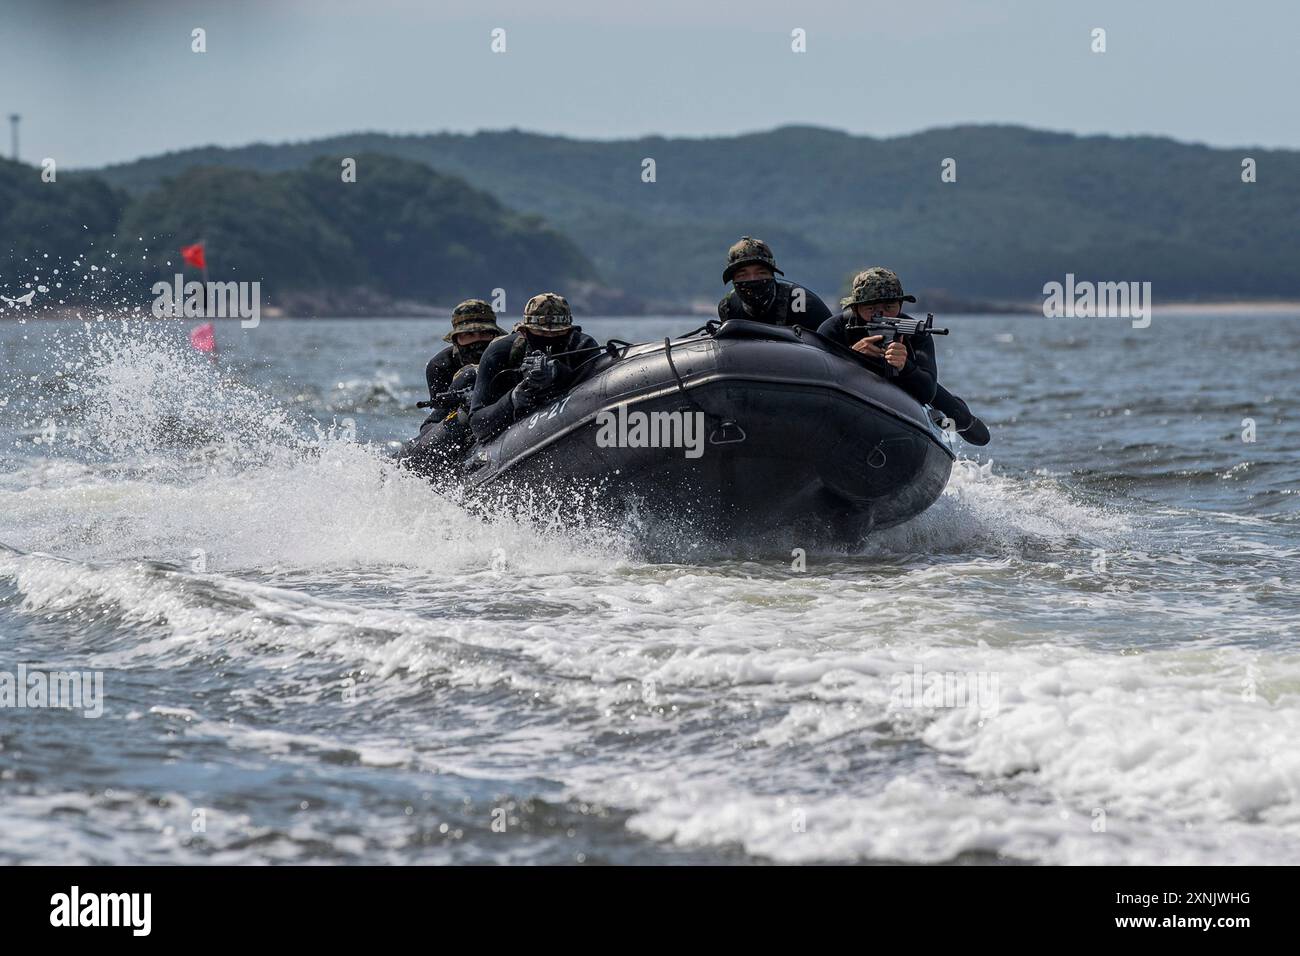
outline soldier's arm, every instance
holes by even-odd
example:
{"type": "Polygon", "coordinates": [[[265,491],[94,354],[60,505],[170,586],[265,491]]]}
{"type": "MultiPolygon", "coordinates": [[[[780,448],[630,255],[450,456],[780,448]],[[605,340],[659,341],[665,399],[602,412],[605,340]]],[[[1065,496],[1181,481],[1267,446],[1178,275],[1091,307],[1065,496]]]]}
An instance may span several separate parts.
{"type": "Polygon", "coordinates": [[[893,380],[910,395],[922,404],[930,404],[934,398],[937,386],[937,378],[934,371],[933,344],[929,342],[929,350],[925,349],[926,340],[933,340],[931,335],[912,337],[911,341],[906,342],[908,349],[908,361],[893,380]]]}
{"type": "Polygon", "coordinates": [[[929,374],[937,381],[937,360],[934,336],[928,333],[922,335],[914,336],[908,344],[909,350],[914,361],[918,367],[929,374]]]}
{"type": "Polygon", "coordinates": [[[437,401],[436,396],[440,393],[449,390],[454,371],[450,368],[449,355],[449,350],[444,350],[430,359],[426,366],[426,383],[428,387],[431,401],[437,401]]]}
{"type": "Polygon", "coordinates": [[[493,383],[498,374],[505,369],[510,350],[509,344],[514,338],[508,335],[499,339],[488,348],[480,362],[470,407],[470,427],[478,441],[486,441],[498,434],[513,422],[515,414],[509,388],[494,399],[493,383]]]}
{"type": "Polygon", "coordinates": [[[732,312],[731,299],[732,293],[728,291],[728,294],[723,296],[718,305],[718,316],[720,321],[725,322],[729,320],[732,316],[732,312]]]}
{"type": "Polygon", "coordinates": [[[600,343],[592,336],[586,333],[582,333],[573,347],[574,350],[579,350],[590,349],[594,351],[586,351],[574,356],[576,360],[573,364],[575,367],[595,357],[596,353],[594,350],[601,348],[600,343]]]}

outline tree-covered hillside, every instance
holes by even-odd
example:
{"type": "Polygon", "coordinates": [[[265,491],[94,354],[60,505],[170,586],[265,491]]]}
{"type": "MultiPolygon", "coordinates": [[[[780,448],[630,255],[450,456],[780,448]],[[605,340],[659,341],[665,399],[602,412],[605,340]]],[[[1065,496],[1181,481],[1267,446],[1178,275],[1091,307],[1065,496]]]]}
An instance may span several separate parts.
{"type": "Polygon", "coordinates": [[[144,289],[180,270],[179,246],[199,241],[205,243],[211,279],[261,280],[267,302],[296,293],[320,294],[363,288],[393,298],[445,304],[471,295],[488,297],[494,288],[506,289],[508,302],[520,302],[538,290],[593,283],[596,271],[574,244],[535,216],[515,213],[493,197],[417,162],[365,153],[357,157],[357,181],[344,183],[339,162],[324,158],[292,171],[265,173],[234,167],[193,167],[161,179],[156,187],[130,196],[85,173],[59,176],[55,183],[42,183],[37,169],[12,163],[0,165],[0,233],[8,241],[0,253],[0,277],[13,291],[34,272],[45,252],[65,261],[90,252],[92,260],[109,266],[114,289],[144,289]]]}
{"type": "Polygon", "coordinates": [[[400,136],[358,134],[305,143],[179,152],[103,170],[109,182],[139,191],[194,163],[217,163],[258,170],[293,170],[322,155],[338,158],[372,150],[406,157],[458,175],[516,209],[538,214],[576,242],[606,281],[650,298],[697,298],[720,294],[722,261],[729,243],[745,232],[771,241],[783,269],[828,296],[842,290],[849,272],[879,262],[896,268],[910,286],[996,298],[1025,299],[1040,296],[1043,283],[1072,272],[1081,278],[1152,280],[1157,298],[1300,296],[1300,269],[1295,268],[1300,202],[1300,152],[1214,149],[1157,138],[1079,137],[1006,126],[965,126],[884,140],[819,129],[791,127],[738,137],[591,142],[517,132],[400,136]],[[1241,162],[1247,155],[1258,162],[1258,182],[1242,183],[1241,162]],[[956,159],[957,182],[941,182],[941,162],[956,159]],[[641,181],[645,158],[655,159],[655,183],[641,181]]]}

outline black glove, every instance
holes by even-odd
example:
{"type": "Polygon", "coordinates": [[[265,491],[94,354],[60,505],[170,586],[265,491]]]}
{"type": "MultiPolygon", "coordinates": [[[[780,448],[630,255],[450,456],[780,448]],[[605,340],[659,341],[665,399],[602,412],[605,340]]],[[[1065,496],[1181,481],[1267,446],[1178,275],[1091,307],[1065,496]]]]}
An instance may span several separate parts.
{"type": "Polygon", "coordinates": [[[558,375],[558,367],[556,362],[541,352],[536,352],[525,356],[520,368],[523,378],[522,384],[526,385],[530,391],[541,392],[553,386],[558,375]]]}
{"type": "Polygon", "coordinates": [[[517,412],[525,412],[532,409],[538,402],[539,394],[535,391],[530,389],[526,381],[520,383],[513,388],[510,394],[512,405],[517,412]]]}

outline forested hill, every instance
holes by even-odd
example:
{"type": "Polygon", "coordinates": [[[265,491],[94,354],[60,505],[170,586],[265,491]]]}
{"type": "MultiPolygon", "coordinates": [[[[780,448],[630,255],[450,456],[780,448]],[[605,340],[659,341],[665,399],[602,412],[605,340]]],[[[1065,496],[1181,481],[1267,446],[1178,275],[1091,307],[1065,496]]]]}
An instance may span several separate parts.
{"type": "Polygon", "coordinates": [[[203,241],[212,279],[262,280],[265,299],[272,304],[297,303],[310,313],[333,302],[356,302],[361,291],[381,308],[384,299],[443,305],[471,295],[489,298],[496,287],[507,290],[507,301],[520,302],[541,288],[595,287],[595,268],[573,243],[534,215],[514,212],[494,197],[415,161],[362,153],[355,158],[366,174],[345,184],[339,163],[324,158],[289,171],[261,172],[229,166],[183,166],[148,190],[128,193],[109,186],[97,173],[58,173],[55,182],[43,182],[35,167],[0,161],[0,292],[16,296],[38,271],[48,278],[55,262],[71,263],[82,256],[108,275],[88,282],[86,267],[61,271],[78,277],[44,298],[78,299],[111,286],[115,293],[136,299],[156,281],[180,271],[179,246],[203,241]]]}
{"type": "Polygon", "coordinates": [[[299,169],[321,155],[333,159],[375,151],[400,156],[458,176],[517,210],[537,214],[576,243],[604,281],[650,299],[698,299],[720,294],[724,251],[742,232],[768,239],[785,271],[827,296],[841,292],[853,270],[877,262],[897,268],[909,287],[1006,300],[1038,298],[1043,284],[1071,272],[1082,278],[1152,281],[1156,298],[1300,297],[1297,240],[1300,230],[1300,152],[1210,148],[1158,138],[1080,137],[1007,126],[964,126],[882,140],[816,128],[788,127],[753,135],[699,139],[577,140],[515,131],[411,136],[356,134],[303,143],[183,151],[104,169],[99,174],[117,187],[140,192],[191,166],[219,164],[271,173],[299,169]],[[1244,157],[1257,161],[1258,182],[1242,183],[1244,157]],[[956,160],[956,182],[940,180],[945,158],[956,160]],[[654,159],[654,182],[642,181],[645,159],[654,159]]]}

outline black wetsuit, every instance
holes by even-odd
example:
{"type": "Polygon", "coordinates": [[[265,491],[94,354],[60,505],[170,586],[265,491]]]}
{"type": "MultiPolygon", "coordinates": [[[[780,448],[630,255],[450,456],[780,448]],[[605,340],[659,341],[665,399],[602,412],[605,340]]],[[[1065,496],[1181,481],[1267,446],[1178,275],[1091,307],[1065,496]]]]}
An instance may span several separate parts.
{"type": "Polygon", "coordinates": [[[434,475],[460,461],[473,439],[468,417],[468,399],[461,400],[451,392],[455,375],[466,367],[474,368],[463,350],[452,344],[439,351],[427,363],[425,372],[430,402],[430,412],[422,423],[417,437],[405,443],[397,457],[408,467],[427,475],[434,475]]]}
{"type": "MultiPolygon", "coordinates": [[[[908,358],[903,368],[899,370],[897,376],[890,376],[891,367],[883,359],[864,356],[865,361],[873,370],[895,382],[920,403],[934,405],[938,389],[937,380],[937,362],[932,334],[925,333],[910,338],[908,342],[908,358]]],[[[847,329],[848,322],[854,318],[851,308],[826,320],[817,330],[819,334],[849,348],[864,336],[860,333],[854,333],[847,329]]]]}
{"type": "Polygon", "coordinates": [[[425,372],[430,401],[435,403],[431,407],[431,413],[426,422],[444,418],[452,409],[452,404],[446,401],[439,401],[437,395],[448,392],[453,377],[465,364],[458,348],[451,344],[437,353],[427,363],[425,372]]]}
{"type": "Polygon", "coordinates": [[[470,409],[470,423],[474,436],[480,441],[486,441],[498,434],[519,418],[542,406],[569,387],[572,370],[595,356],[598,342],[575,326],[567,336],[553,338],[530,336],[521,331],[499,337],[489,345],[480,362],[470,409]],[[559,375],[553,386],[544,394],[537,395],[530,406],[524,409],[517,408],[511,394],[520,377],[503,373],[518,368],[526,354],[535,351],[542,351],[549,355],[572,352],[581,349],[592,349],[575,355],[565,355],[556,359],[559,375]]]}
{"type": "Polygon", "coordinates": [[[411,469],[427,476],[434,476],[452,471],[463,458],[474,438],[469,425],[468,408],[454,408],[444,416],[431,415],[423,423],[418,437],[406,443],[398,454],[398,459],[411,469]]]}
{"type": "Polygon", "coordinates": [[[797,325],[815,330],[833,315],[830,310],[815,293],[795,283],[778,279],[776,296],[768,308],[757,314],[750,312],[745,306],[734,288],[719,302],[718,313],[720,320],[725,321],[735,318],[745,319],[790,327],[797,325]],[[796,289],[803,292],[803,307],[801,312],[795,294],[796,289]]]}
{"type": "MultiPolygon", "coordinates": [[[[920,402],[929,405],[954,422],[958,430],[968,441],[978,445],[988,444],[988,428],[971,413],[966,403],[937,382],[937,361],[933,336],[927,333],[909,338],[908,344],[908,360],[893,380],[920,402]]],[[[852,309],[847,309],[823,324],[818,330],[820,334],[848,347],[864,336],[847,331],[846,325],[853,316],[852,309]]],[[[867,364],[888,378],[888,365],[881,359],[866,357],[867,364]]],[[[903,313],[898,318],[911,318],[903,313]]]]}

